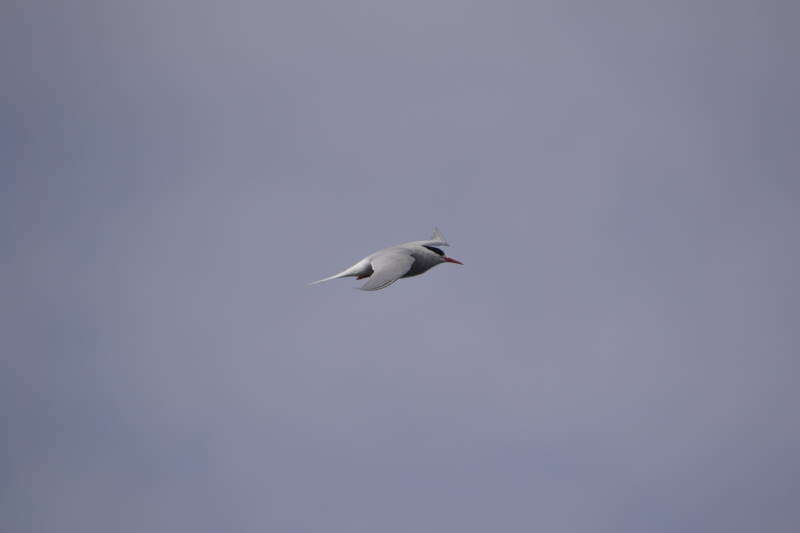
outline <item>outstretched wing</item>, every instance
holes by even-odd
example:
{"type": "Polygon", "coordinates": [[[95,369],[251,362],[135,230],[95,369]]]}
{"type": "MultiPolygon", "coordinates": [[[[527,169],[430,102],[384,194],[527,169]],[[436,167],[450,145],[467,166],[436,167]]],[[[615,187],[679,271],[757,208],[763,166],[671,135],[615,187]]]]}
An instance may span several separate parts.
{"type": "Polygon", "coordinates": [[[438,228],[435,228],[431,239],[427,241],[422,241],[428,246],[450,246],[443,235],[438,228]]]}
{"type": "Polygon", "coordinates": [[[372,291],[385,288],[399,279],[409,271],[415,259],[409,253],[399,250],[392,250],[378,254],[371,259],[371,263],[373,272],[366,283],[361,288],[361,290],[372,291]]]}

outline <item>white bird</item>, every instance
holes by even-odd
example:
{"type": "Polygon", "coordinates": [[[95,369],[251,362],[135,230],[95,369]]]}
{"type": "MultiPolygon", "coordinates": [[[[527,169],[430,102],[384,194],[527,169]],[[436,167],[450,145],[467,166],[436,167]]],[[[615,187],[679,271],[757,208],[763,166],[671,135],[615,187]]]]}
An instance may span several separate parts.
{"type": "Polygon", "coordinates": [[[457,260],[446,256],[439,246],[449,246],[441,232],[436,228],[430,240],[408,242],[387,248],[374,253],[366,257],[351,267],[337,274],[311,283],[311,285],[335,279],[347,277],[355,277],[359,279],[370,278],[360,289],[368,291],[378,290],[387,287],[399,279],[420,275],[437,265],[447,262],[459,264],[464,264],[457,260]]]}

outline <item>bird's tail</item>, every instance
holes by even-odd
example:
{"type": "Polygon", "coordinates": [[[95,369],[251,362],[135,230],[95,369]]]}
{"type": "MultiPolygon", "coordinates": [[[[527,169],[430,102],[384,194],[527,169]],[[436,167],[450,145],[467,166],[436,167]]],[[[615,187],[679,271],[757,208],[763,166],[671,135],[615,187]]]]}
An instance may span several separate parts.
{"type": "Polygon", "coordinates": [[[340,278],[345,277],[349,275],[346,270],[342,272],[337,274],[326,278],[311,282],[307,285],[313,285],[340,278]]]}
{"type": "Polygon", "coordinates": [[[369,261],[365,259],[345,270],[332,276],[319,280],[309,283],[309,285],[312,285],[336,279],[347,277],[352,277],[357,276],[364,273],[366,269],[369,269],[369,261]]]}

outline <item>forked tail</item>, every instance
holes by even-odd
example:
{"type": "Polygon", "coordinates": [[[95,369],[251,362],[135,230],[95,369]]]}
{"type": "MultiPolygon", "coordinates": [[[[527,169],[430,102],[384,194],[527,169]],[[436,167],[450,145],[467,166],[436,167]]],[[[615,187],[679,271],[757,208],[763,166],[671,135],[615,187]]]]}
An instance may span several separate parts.
{"type": "Polygon", "coordinates": [[[347,271],[345,271],[340,273],[326,278],[311,282],[307,285],[313,285],[339,278],[346,277],[348,276],[347,271]]]}
{"type": "Polygon", "coordinates": [[[365,259],[345,270],[332,276],[309,283],[309,285],[312,285],[340,278],[358,276],[367,272],[371,273],[371,269],[369,261],[365,259]]]}

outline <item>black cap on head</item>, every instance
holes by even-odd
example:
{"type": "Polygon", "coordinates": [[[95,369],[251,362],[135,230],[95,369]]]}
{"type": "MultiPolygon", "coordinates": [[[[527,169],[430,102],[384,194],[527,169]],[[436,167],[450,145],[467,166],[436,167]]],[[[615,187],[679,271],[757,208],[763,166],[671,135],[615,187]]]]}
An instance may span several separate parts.
{"type": "Polygon", "coordinates": [[[432,251],[441,256],[443,256],[445,255],[443,251],[441,249],[431,246],[423,246],[426,248],[432,251]]]}

